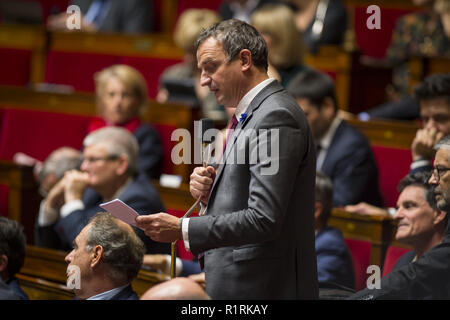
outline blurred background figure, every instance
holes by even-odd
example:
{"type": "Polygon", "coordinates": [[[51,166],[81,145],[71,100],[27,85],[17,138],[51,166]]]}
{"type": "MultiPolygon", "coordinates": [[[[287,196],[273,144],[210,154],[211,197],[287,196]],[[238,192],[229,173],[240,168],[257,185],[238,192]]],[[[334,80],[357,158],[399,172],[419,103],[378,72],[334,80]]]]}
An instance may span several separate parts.
{"type": "Polygon", "coordinates": [[[26,238],[21,225],[17,221],[11,220],[5,217],[0,217],[0,280],[5,283],[14,294],[23,300],[28,300],[28,296],[26,294],[20,287],[17,279],[14,274],[18,273],[24,264],[26,248],[26,238]]]}
{"type": "Polygon", "coordinates": [[[255,11],[251,17],[251,23],[263,36],[268,46],[269,76],[277,79],[286,88],[291,80],[297,75],[305,71],[308,68],[303,64],[304,48],[301,35],[296,28],[294,20],[294,12],[288,7],[281,4],[268,4],[255,11]]]}
{"type": "Polygon", "coordinates": [[[317,159],[316,168],[332,179],[334,187],[333,203],[335,207],[353,204],[363,201],[376,205],[381,205],[382,199],[379,188],[378,177],[378,168],[368,140],[362,133],[343,120],[338,113],[338,107],[333,80],[325,73],[310,69],[299,75],[289,83],[287,90],[296,100],[305,113],[315,141],[317,159]]]}
{"type": "Polygon", "coordinates": [[[179,277],[156,285],[152,287],[148,290],[141,296],[140,300],[211,300],[211,299],[200,285],[193,280],[187,278],[179,277]]]}
{"type": "Polygon", "coordinates": [[[139,144],[138,165],[138,169],[152,178],[158,178],[161,173],[162,165],[162,146],[158,132],[150,124],[141,122],[140,117],[145,111],[148,105],[147,85],[141,73],[132,67],[125,65],[113,65],[95,74],[97,110],[99,117],[93,119],[88,129],[88,133],[106,126],[119,126],[125,128],[135,136],[139,144]]]}
{"type": "Polygon", "coordinates": [[[224,107],[219,105],[213,93],[206,87],[200,86],[200,74],[197,67],[197,62],[194,47],[196,41],[202,30],[220,21],[220,17],[213,11],[206,9],[188,9],[181,14],[175,27],[174,38],[175,44],[184,51],[183,62],[169,67],[162,74],[159,81],[159,90],[156,99],[159,103],[174,102],[196,104],[200,105],[203,115],[214,120],[227,121],[227,117],[224,107]]]}
{"type": "Polygon", "coordinates": [[[241,20],[250,23],[250,18],[253,12],[257,9],[267,4],[272,3],[280,3],[280,0],[223,0],[219,8],[219,13],[223,20],[233,19],[232,18],[241,20]]]}
{"type": "Polygon", "coordinates": [[[317,258],[317,266],[319,287],[321,283],[328,283],[337,284],[350,289],[354,289],[354,275],[352,258],[346,244],[341,231],[326,224],[329,218],[333,207],[333,185],[330,179],[319,171],[316,174],[315,199],[315,210],[314,214],[315,220],[315,247],[317,258]]]}
{"type": "MultiPolygon", "coordinates": [[[[81,31],[90,32],[111,32],[134,33],[148,33],[154,31],[154,6],[153,1],[145,0],[129,0],[125,1],[119,0],[72,0],[69,5],[75,5],[79,6],[82,15],[81,20],[81,31]]],[[[65,12],[63,12],[49,17],[47,23],[47,28],[51,31],[70,31],[66,25],[66,21],[70,15],[65,12]]]]}
{"type": "Polygon", "coordinates": [[[284,0],[294,7],[295,13],[295,23],[298,29],[303,34],[303,39],[311,53],[316,53],[322,45],[339,45],[343,44],[348,23],[347,11],[341,0],[284,0]]]}
{"type": "Polygon", "coordinates": [[[406,120],[416,119],[419,115],[419,105],[411,96],[409,85],[410,81],[410,72],[408,62],[409,58],[414,57],[450,57],[450,1],[446,0],[411,0],[415,5],[424,7],[424,10],[407,14],[398,18],[395,28],[392,35],[391,43],[387,51],[385,58],[381,59],[365,56],[361,57],[362,63],[376,67],[387,67],[392,68],[392,83],[386,88],[387,102],[371,109],[359,115],[361,119],[378,118],[384,118],[406,120]]]}

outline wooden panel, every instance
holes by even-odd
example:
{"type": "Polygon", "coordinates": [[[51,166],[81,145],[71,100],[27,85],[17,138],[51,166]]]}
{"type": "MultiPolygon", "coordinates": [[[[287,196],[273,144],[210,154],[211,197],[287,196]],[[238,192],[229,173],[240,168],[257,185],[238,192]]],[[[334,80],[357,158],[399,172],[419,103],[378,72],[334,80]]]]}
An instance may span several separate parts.
{"type": "Polygon", "coordinates": [[[415,136],[416,132],[420,127],[418,123],[414,122],[398,121],[378,121],[372,120],[366,122],[354,119],[355,120],[345,120],[349,123],[365,134],[369,141],[373,145],[409,149],[415,136]]]}
{"type": "Polygon", "coordinates": [[[191,195],[189,191],[189,184],[183,184],[178,188],[170,188],[161,186],[158,181],[154,181],[153,183],[157,190],[167,210],[168,209],[173,209],[182,211],[186,211],[193,205],[195,201],[191,195]]]}
{"type": "Polygon", "coordinates": [[[171,35],[167,34],[126,35],[122,34],[112,34],[108,33],[96,34],[91,34],[80,32],[73,32],[69,33],[61,32],[55,32],[50,34],[50,50],[70,52],[96,53],[101,54],[107,54],[123,56],[148,57],[156,57],[170,59],[183,59],[183,51],[175,45],[171,35]]]}
{"type": "Polygon", "coordinates": [[[16,274],[17,279],[18,278],[20,286],[28,296],[30,300],[73,300],[75,296],[73,292],[64,285],[42,279],[21,274],[16,274]]]}
{"type": "Polygon", "coordinates": [[[389,217],[373,216],[363,215],[355,213],[346,212],[340,209],[334,208],[331,215],[328,224],[341,230],[345,238],[368,241],[372,244],[370,263],[382,267],[385,253],[390,242],[391,242],[392,228],[392,219],[389,217]]]}
{"type": "Polygon", "coordinates": [[[349,110],[350,80],[352,58],[351,60],[351,54],[344,51],[338,46],[323,46],[315,56],[310,54],[305,57],[305,64],[311,67],[324,71],[333,73],[336,75],[335,82],[336,94],[340,110],[349,110]]]}

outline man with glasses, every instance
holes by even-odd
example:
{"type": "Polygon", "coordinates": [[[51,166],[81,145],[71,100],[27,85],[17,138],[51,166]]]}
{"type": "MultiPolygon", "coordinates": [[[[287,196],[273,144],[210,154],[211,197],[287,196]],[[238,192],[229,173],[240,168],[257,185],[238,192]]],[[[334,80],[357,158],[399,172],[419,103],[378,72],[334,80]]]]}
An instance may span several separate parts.
{"type": "MultiPolygon", "coordinates": [[[[66,250],[70,248],[73,241],[94,214],[102,210],[98,204],[119,198],[141,214],[147,214],[164,211],[164,207],[158,193],[146,176],[138,172],[137,165],[138,144],[133,135],[123,128],[115,127],[108,127],[91,132],[84,140],[83,160],[81,164],[81,171],[73,170],[66,172],[64,176],[50,191],[47,197],[46,202],[39,215],[38,222],[37,238],[41,240],[40,245],[66,250]]],[[[155,242],[149,239],[141,230],[134,228],[135,232],[144,241],[147,253],[170,253],[169,245],[155,242]]]]}
{"type": "MultiPolygon", "coordinates": [[[[380,289],[366,289],[361,291],[350,297],[350,299],[450,299],[450,227],[448,221],[447,224],[445,234],[442,242],[431,249],[421,257],[415,261],[392,272],[385,277],[381,279],[380,289]]],[[[435,187],[435,197],[438,209],[449,212],[450,208],[450,136],[446,136],[438,142],[434,148],[436,151],[433,173],[428,183],[435,187]]]]}

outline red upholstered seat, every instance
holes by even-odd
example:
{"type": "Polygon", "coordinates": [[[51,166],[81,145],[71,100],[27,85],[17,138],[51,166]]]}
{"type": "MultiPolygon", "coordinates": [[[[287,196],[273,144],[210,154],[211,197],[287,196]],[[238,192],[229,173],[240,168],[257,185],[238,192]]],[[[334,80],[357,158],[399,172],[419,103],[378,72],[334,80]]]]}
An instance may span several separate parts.
{"type": "Polygon", "coordinates": [[[352,239],[345,239],[348,248],[351,254],[353,262],[354,273],[355,283],[355,290],[358,291],[366,287],[366,281],[368,276],[367,272],[367,268],[370,264],[370,259],[371,243],[367,241],[356,240],[352,239]]]}
{"type": "Polygon", "coordinates": [[[30,50],[20,49],[0,48],[0,66],[1,70],[0,75],[0,85],[24,86],[28,84],[30,80],[31,68],[31,56],[32,54],[30,50]]]}
{"type": "Polygon", "coordinates": [[[120,57],[112,55],[102,54],[54,51],[48,51],[45,77],[45,81],[49,83],[62,84],[72,86],[76,91],[95,92],[95,85],[93,77],[95,73],[114,64],[120,63],[120,57]]]}
{"type": "MultiPolygon", "coordinates": [[[[191,260],[194,258],[193,257],[192,253],[186,250],[185,246],[183,241],[178,241],[177,244],[178,257],[182,258],[181,259],[191,260]]],[[[167,209],[167,213],[171,214],[178,217],[182,217],[185,213],[185,212],[180,210],[174,209],[167,209]]],[[[196,216],[198,215],[197,213],[193,213],[192,216],[196,216]]]]}
{"type": "Polygon", "coordinates": [[[29,110],[15,109],[4,109],[0,129],[0,159],[5,160],[12,160],[15,153],[22,152],[42,161],[55,149],[62,146],[68,146],[80,149],[91,117],[29,110]]]}
{"type": "Polygon", "coordinates": [[[386,51],[390,44],[393,29],[394,29],[397,18],[407,13],[414,12],[411,9],[381,8],[381,29],[368,29],[366,23],[371,14],[366,13],[367,6],[355,7],[354,16],[354,27],[357,44],[363,54],[380,58],[384,57],[386,51]]]}
{"type": "Polygon", "coordinates": [[[371,146],[376,160],[379,172],[379,179],[381,192],[384,200],[384,206],[389,207],[395,207],[399,194],[397,190],[397,185],[401,179],[409,173],[410,167],[412,160],[411,151],[407,149],[394,148],[381,146],[371,146]]]}
{"type": "Polygon", "coordinates": [[[385,276],[392,271],[393,268],[398,259],[404,254],[410,251],[410,250],[405,248],[393,246],[389,246],[387,250],[386,255],[383,266],[383,271],[382,276],[384,277],[385,276]]]}

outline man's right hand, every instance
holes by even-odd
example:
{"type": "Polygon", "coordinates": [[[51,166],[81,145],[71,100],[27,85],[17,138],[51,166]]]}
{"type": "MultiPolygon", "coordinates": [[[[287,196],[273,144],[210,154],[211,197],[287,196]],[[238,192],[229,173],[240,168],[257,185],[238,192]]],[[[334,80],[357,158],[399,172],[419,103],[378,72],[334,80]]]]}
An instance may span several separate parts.
{"type": "Polygon", "coordinates": [[[197,200],[201,196],[201,201],[205,204],[208,202],[209,196],[215,176],[215,169],[211,166],[205,167],[207,168],[201,167],[196,167],[190,177],[190,192],[192,196],[197,200]]]}
{"type": "Polygon", "coordinates": [[[435,151],[433,148],[434,146],[444,135],[442,132],[438,132],[436,128],[431,128],[429,129],[425,128],[417,131],[416,135],[412,143],[411,149],[412,153],[413,161],[416,161],[421,159],[425,159],[430,160],[434,157],[435,151]]]}

